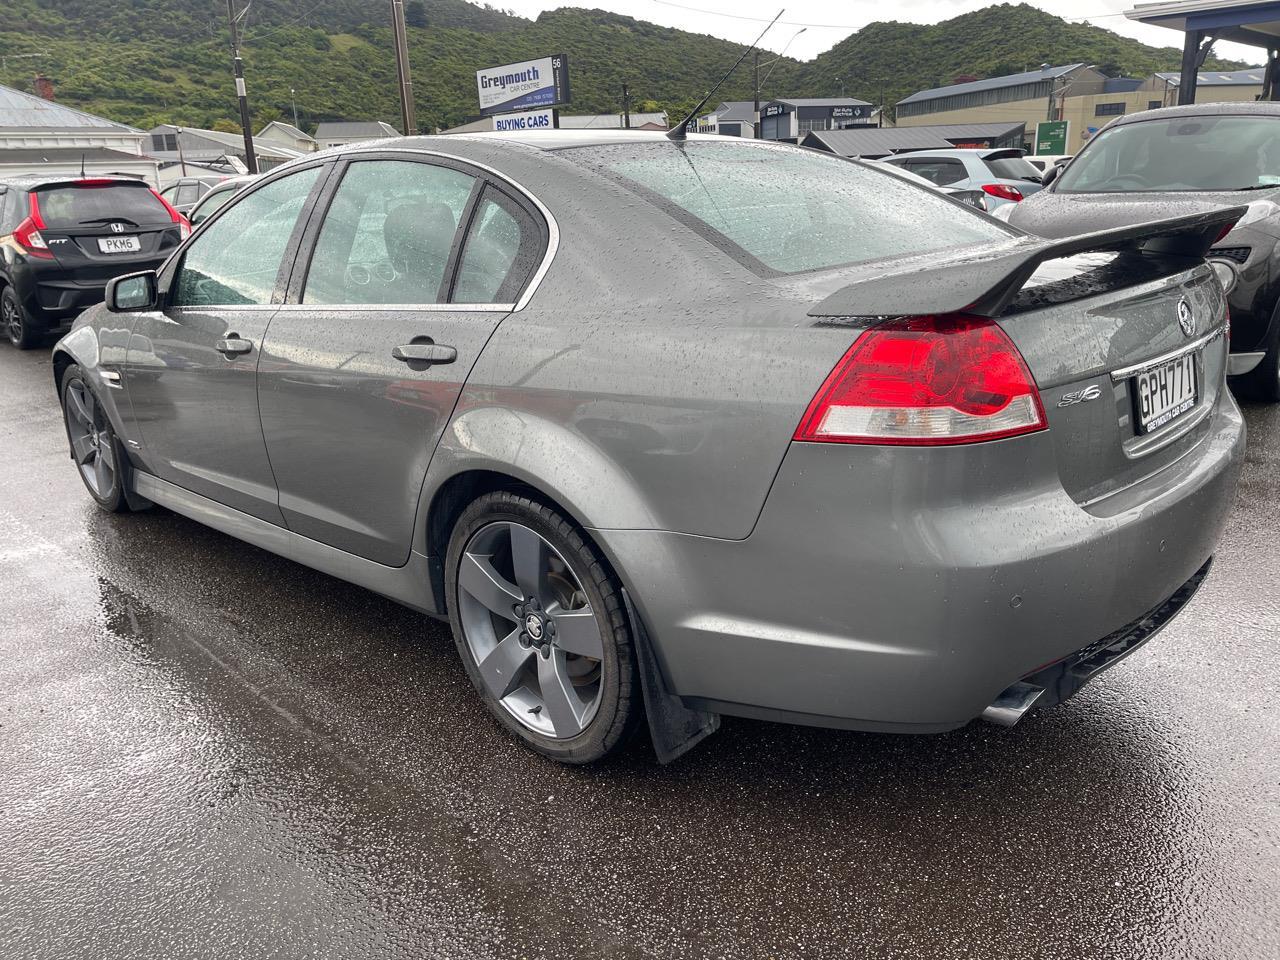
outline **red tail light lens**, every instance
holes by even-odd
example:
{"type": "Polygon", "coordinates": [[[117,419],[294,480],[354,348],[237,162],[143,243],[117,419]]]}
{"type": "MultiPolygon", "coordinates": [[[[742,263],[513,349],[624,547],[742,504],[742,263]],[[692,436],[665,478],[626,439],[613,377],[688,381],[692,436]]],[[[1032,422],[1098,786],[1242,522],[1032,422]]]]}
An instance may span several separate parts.
{"type": "Polygon", "coordinates": [[[156,198],[166,209],[174,223],[179,224],[180,239],[184,240],[188,238],[192,232],[192,228],[189,220],[175,209],[167,200],[153,189],[151,191],[156,198]]]}
{"type": "Polygon", "coordinates": [[[970,443],[1014,436],[1045,429],[1047,423],[1035,383],[1017,347],[993,320],[963,315],[904,318],[888,321],[869,329],[856,340],[816,394],[793,437],[800,441],[875,444],[930,445],[970,443]]]}
{"type": "Polygon", "coordinates": [[[1016,202],[1021,202],[1024,198],[1023,194],[1016,188],[1010,185],[1002,184],[987,184],[980,187],[984,192],[990,195],[1003,199],[1016,202]]]}
{"type": "Polygon", "coordinates": [[[41,259],[53,259],[53,255],[40,232],[46,226],[40,214],[38,195],[32,192],[29,196],[29,215],[16,226],[13,233],[14,240],[24,251],[27,255],[41,259]]]}

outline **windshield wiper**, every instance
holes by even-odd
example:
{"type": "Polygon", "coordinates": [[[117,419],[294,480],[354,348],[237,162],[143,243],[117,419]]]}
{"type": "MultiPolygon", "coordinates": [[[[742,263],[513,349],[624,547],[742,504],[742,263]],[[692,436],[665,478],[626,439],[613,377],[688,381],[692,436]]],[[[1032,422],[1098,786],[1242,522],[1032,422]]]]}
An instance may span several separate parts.
{"type": "Polygon", "coordinates": [[[126,217],[114,216],[116,217],[104,217],[79,221],[79,225],[99,225],[116,222],[124,223],[136,227],[140,225],[136,222],[126,217]]]}
{"type": "Polygon", "coordinates": [[[1233,188],[1232,192],[1240,192],[1267,189],[1274,189],[1280,186],[1280,184],[1255,184],[1247,186],[1233,188]]]}

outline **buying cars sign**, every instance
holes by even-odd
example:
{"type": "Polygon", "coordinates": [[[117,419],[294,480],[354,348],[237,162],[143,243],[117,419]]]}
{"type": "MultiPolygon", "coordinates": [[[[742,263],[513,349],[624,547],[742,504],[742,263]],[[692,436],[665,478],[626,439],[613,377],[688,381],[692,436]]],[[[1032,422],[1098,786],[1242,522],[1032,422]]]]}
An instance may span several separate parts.
{"type": "Polygon", "coordinates": [[[494,119],[494,131],[525,131],[548,130],[554,128],[555,124],[552,109],[541,110],[497,116],[494,119]]]}
{"type": "Polygon", "coordinates": [[[567,57],[563,53],[548,57],[483,69],[476,72],[478,96],[481,115],[486,116],[554,106],[568,102],[570,95],[567,57]]]}

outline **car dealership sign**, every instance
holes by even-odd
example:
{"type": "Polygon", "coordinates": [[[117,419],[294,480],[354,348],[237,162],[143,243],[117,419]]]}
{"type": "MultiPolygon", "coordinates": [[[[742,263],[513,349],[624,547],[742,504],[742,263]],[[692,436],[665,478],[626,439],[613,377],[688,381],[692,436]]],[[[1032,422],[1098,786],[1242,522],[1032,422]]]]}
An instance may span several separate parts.
{"type": "Polygon", "coordinates": [[[567,57],[561,53],[548,57],[483,69],[476,72],[478,96],[481,115],[486,116],[554,106],[568,102],[570,95],[567,57]]]}

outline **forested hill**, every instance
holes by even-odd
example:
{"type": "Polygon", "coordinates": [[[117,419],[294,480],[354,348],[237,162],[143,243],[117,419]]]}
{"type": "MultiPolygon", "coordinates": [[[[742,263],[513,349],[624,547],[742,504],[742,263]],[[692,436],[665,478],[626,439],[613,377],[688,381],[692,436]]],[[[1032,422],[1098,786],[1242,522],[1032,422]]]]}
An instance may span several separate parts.
{"type": "MultiPolygon", "coordinates": [[[[0,0],[0,82],[29,91],[34,72],[52,77],[59,101],[145,128],[164,121],[204,127],[230,124],[236,115],[227,49],[226,4],[221,0],[0,0]]],[[[739,55],[742,46],[598,10],[563,8],[530,20],[463,0],[408,0],[406,5],[418,122],[425,129],[451,126],[475,117],[475,69],[564,51],[570,57],[574,113],[619,111],[622,82],[630,84],[634,110],[667,108],[680,117],[739,55]]],[[[918,89],[948,83],[960,76],[991,76],[1034,68],[1043,62],[1096,64],[1108,74],[1137,76],[1179,67],[1180,50],[1147,46],[1095,26],[1065,22],[1030,6],[1003,4],[930,26],[873,22],[809,63],[783,59],[773,70],[763,96],[830,96],[840,94],[840,78],[848,95],[891,103],[918,89]]],[[[303,127],[328,119],[377,119],[399,122],[386,0],[254,0],[244,28],[244,54],[255,125],[291,117],[291,88],[303,127]]],[[[750,71],[743,68],[716,99],[750,99],[750,71]]],[[[1210,59],[1209,69],[1232,69],[1244,64],[1210,59]]]]}

